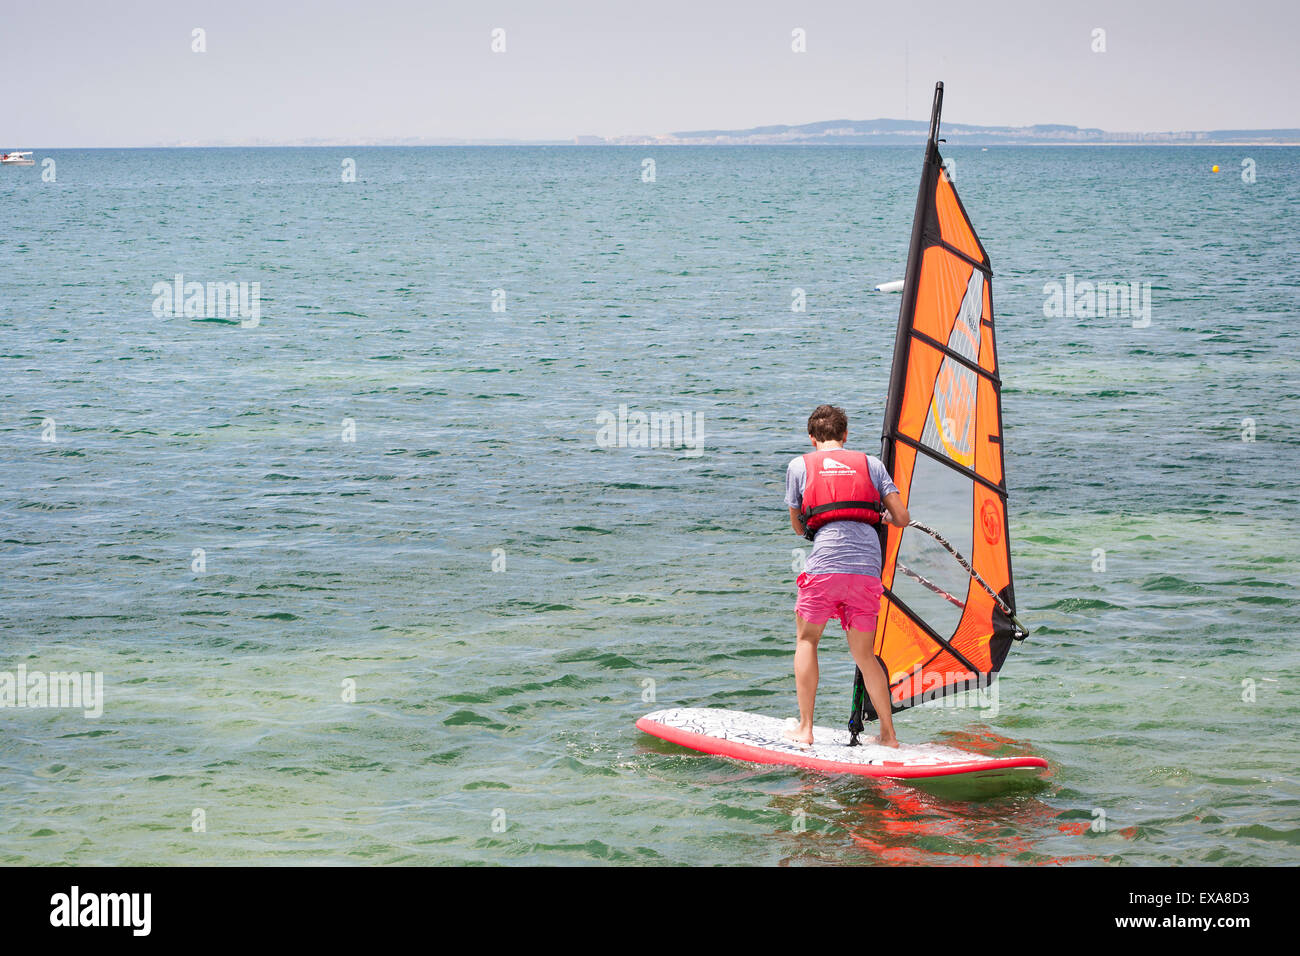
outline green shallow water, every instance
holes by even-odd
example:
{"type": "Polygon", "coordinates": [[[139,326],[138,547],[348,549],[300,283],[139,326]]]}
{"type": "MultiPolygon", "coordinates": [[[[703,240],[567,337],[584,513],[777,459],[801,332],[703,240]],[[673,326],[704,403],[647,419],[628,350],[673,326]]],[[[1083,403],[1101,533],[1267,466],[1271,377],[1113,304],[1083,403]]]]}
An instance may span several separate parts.
{"type": "MultiPolygon", "coordinates": [[[[655,864],[906,863],[1294,864],[1300,856],[1296,723],[1300,366],[1295,328],[1300,150],[1256,148],[1258,183],[1230,175],[1242,157],[1211,149],[956,149],[958,186],[994,262],[1017,596],[1032,639],[1011,651],[993,710],[928,707],[899,716],[904,737],[1048,758],[1043,782],[982,795],[752,766],[694,754],[638,733],[635,718],[661,706],[714,706],[792,715],[792,559],[780,484],[809,408],[829,399],[849,408],[854,439],[875,450],[899,298],[865,291],[902,274],[920,153],[903,149],[656,149],[657,183],[639,182],[643,149],[534,149],[57,151],[58,182],[40,183],[38,167],[0,175],[0,472],[2,669],[89,670],[104,673],[104,716],[59,709],[0,708],[0,862],[9,864],[304,863],[655,864]],[[179,272],[199,281],[261,281],[261,326],[152,316],[152,285],[179,272]],[[1043,316],[1043,285],[1066,278],[1152,283],[1152,323],[1043,316]],[[704,451],[600,447],[596,416],[618,409],[704,414],[704,451]],[[337,182],[342,157],[356,157],[359,182],[337,182]],[[808,312],[790,313],[793,288],[807,290],[808,312]],[[356,421],[356,442],[339,440],[343,419],[356,421]]],[[[852,667],[842,641],[827,635],[818,723],[842,723],[852,667]]]]}

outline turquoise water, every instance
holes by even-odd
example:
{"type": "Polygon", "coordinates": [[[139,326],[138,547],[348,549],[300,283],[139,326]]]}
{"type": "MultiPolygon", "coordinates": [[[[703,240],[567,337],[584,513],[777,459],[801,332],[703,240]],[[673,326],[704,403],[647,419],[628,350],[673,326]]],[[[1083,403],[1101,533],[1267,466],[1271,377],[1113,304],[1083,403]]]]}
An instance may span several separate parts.
{"type": "MultiPolygon", "coordinates": [[[[783,472],[811,406],[831,400],[849,409],[852,443],[875,450],[899,298],[866,290],[902,275],[921,156],[918,149],[626,148],[144,150],[55,152],[57,182],[41,182],[41,166],[0,170],[0,518],[3,522],[0,669],[102,671],[104,716],[51,708],[0,709],[0,862],[12,864],[299,863],[912,863],[1295,864],[1300,842],[1297,486],[1300,149],[954,149],[957,185],[994,262],[1017,596],[1032,637],[1011,651],[995,711],[933,707],[900,715],[902,737],[1047,757],[1053,768],[1040,786],[977,795],[754,766],[694,754],[639,734],[634,719],[658,707],[699,704],[793,716],[793,536],[781,501],[783,472]],[[180,273],[198,282],[260,282],[261,322],[153,315],[154,285],[180,273]],[[1151,320],[1044,316],[1044,285],[1066,279],[1151,283],[1151,320]],[[703,449],[602,447],[597,416],[630,411],[703,414],[703,449]],[[1241,182],[1242,157],[1257,160],[1258,181],[1241,182]],[[343,158],[356,159],[357,182],[340,182],[343,158]],[[656,182],[640,181],[644,157],[656,159],[656,182]],[[807,312],[790,311],[794,288],[806,290],[807,312]]],[[[852,667],[840,637],[823,641],[819,725],[845,721],[852,667]]]]}

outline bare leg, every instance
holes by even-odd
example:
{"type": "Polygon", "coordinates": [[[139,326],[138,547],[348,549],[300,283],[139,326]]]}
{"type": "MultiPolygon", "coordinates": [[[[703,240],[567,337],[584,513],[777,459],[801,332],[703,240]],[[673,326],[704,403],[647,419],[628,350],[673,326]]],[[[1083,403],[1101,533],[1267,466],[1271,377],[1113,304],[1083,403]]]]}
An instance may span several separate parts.
{"type": "Polygon", "coordinates": [[[897,748],[898,743],[893,724],[890,698],[887,679],[874,654],[874,634],[850,629],[847,633],[850,651],[859,669],[862,673],[869,698],[878,716],[881,728],[880,745],[897,748]]]}
{"type": "Polygon", "coordinates": [[[797,642],[794,665],[799,711],[799,723],[796,729],[783,732],[786,738],[808,744],[813,744],[813,726],[815,701],[819,678],[817,651],[818,643],[826,623],[814,624],[796,615],[796,630],[797,642]]]}

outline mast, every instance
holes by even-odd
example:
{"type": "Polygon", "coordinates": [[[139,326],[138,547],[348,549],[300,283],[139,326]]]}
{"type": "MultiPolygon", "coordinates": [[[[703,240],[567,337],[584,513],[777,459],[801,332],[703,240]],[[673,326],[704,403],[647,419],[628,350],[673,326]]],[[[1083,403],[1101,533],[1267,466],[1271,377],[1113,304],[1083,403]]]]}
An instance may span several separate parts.
{"type": "MultiPolygon", "coordinates": [[[[895,443],[893,436],[897,429],[909,355],[910,333],[918,288],[928,205],[934,190],[939,167],[938,138],[944,85],[940,80],[936,85],[920,183],[916,202],[893,355],[893,361],[882,429],[881,460],[888,472],[893,475],[895,464],[895,443]]],[[[852,709],[848,727],[850,734],[850,747],[858,745],[858,737],[863,732],[868,697],[861,671],[855,667],[852,709]]],[[[878,527],[882,566],[887,546],[887,521],[882,520],[878,527]]]]}
{"type": "MultiPolygon", "coordinates": [[[[920,479],[931,513],[903,529],[880,525],[882,599],[873,649],[890,683],[890,708],[897,711],[949,694],[979,688],[996,678],[1011,645],[1029,633],[1016,616],[1011,565],[1001,406],[1001,377],[994,337],[990,260],[953,185],[944,172],[938,147],[943,85],[936,86],[910,242],[882,432],[881,457],[910,508],[920,479]],[[919,574],[915,561],[928,551],[948,554],[936,574],[919,574]],[[933,482],[943,478],[942,507],[934,499],[933,482]]],[[[857,673],[849,730],[855,743],[867,716],[877,716],[857,673]]]]}
{"type": "MultiPolygon", "coordinates": [[[[939,165],[938,148],[938,135],[943,95],[943,82],[936,83],[929,131],[916,203],[893,355],[893,360],[882,433],[881,459],[891,475],[895,466],[892,434],[897,427],[909,353],[911,320],[917,295],[928,199],[933,193],[939,165]]],[[[885,530],[882,521],[881,533],[883,549],[885,530]]]]}

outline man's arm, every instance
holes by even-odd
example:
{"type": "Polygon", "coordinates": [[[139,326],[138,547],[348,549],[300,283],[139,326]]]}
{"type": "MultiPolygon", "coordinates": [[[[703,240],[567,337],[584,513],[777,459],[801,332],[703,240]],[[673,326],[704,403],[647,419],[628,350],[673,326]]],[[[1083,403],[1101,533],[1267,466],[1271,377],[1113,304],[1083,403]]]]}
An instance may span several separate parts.
{"type": "Polygon", "coordinates": [[[790,524],[795,533],[804,537],[806,530],[800,518],[799,510],[795,508],[789,508],[790,516],[790,524]]]}
{"type": "Polygon", "coordinates": [[[896,491],[884,496],[883,503],[888,516],[889,522],[898,527],[907,527],[910,522],[910,515],[900,496],[896,491]]]}

